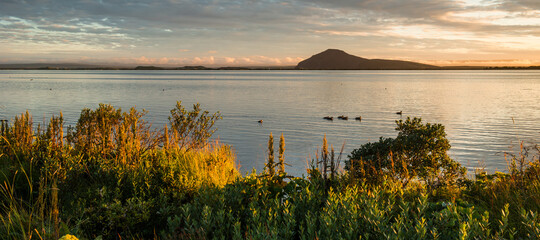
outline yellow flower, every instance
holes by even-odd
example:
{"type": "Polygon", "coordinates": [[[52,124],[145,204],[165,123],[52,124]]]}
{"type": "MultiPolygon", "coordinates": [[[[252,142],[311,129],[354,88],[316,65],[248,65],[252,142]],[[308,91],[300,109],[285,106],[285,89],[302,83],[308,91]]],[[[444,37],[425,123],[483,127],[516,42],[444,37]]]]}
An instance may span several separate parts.
{"type": "Polygon", "coordinates": [[[58,240],[79,240],[78,238],[70,234],[67,234],[63,236],[58,240]]]}

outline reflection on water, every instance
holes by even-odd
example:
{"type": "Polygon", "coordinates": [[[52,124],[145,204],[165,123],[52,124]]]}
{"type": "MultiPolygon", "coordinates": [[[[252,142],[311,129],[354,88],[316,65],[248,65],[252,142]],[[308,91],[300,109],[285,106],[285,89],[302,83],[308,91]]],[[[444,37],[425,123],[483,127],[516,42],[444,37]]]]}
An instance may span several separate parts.
{"type": "Polygon", "coordinates": [[[284,133],[287,145],[286,160],[292,166],[287,169],[290,174],[297,175],[304,173],[307,162],[313,157],[325,134],[338,150],[346,140],[345,154],[364,143],[377,140],[380,136],[395,137],[395,120],[409,116],[421,117],[426,121],[444,124],[452,145],[451,156],[469,168],[485,165],[489,171],[503,170],[507,167],[502,153],[512,146],[518,149],[520,141],[538,143],[540,139],[540,102],[540,71],[521,71],[0,71],[0,119],[10,118],[28,109],[32,113],[36,122],[62,111],[68,123],[74,125],[82,108],[96,108],[100,102],[124,108],[135,106],[149,111],[148,119],[158,128],[167,123],[167,116],[177,100],[181,100],[186,106],[198,102],[211,112],[220,111],[224,118],[217,123],[216,135],[223,142],[234,146],[243,172],[256,168],[260,171],[264,166],[267,137],[271,131],[276,135],[284,133]],[[328,121],[321,118],[328,116],[348,115],[349,121],[340,120],[328,121]],[[355,116],[362,116],[362,121],[354,121],[355,116]],[[402,116],[394,114],[398,111],[404,111],[402,116]],[[263,124],[257,123],[262,118],[263,124]]]}

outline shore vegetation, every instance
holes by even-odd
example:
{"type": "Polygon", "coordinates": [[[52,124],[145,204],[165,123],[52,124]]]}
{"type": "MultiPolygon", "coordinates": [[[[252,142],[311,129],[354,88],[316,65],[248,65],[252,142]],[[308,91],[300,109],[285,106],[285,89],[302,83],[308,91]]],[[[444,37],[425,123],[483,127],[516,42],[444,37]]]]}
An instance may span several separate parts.
{"type": "Polygon", "coordinates": [[[29,111],[0,124],[0,236],[4,239],[540,239],[540,145],[521,145],[518,154],[507,154],[508,172],[490,173],[478,169],[472,177],[466,175],[466,169],[447,155],[450,145],[442,125],[422,122],[418,117],[396,122],[397,136],[362,145],[350,153],[336,152],[323,136],[320,149],[304,176],[289,176],[286,171],[286,139],[282,133],[278,142],[269,136],[266,166],[263,172],[240,175],[233,147],[212,140],[214,125],[221,117],[219,112],[211,114],[196,104],[189,111],[179,101],[171,111],[168,125],[161,128],[154,127],[144,119],[146,111],[133,108],[126,111],[107,104],[101,104],[95,109],[83,109],[75,126],[66,126],[62,113],[51,117],[50,121],[36,125],[29,111]]]}

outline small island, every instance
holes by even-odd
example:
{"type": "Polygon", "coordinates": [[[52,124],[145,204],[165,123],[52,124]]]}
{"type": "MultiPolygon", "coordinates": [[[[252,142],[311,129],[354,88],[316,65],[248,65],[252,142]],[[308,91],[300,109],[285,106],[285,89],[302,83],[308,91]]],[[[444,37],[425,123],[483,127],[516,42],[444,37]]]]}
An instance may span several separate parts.
{"type": "Polygon", "coordinates": [[[415,62],[397,60],[375,59],[368,59],[348,54],[344,51],[336,49],[328,49],[326,50],[298,63],[295,69],[304,70],[415,70],[438,69],[441,67],[431,65],[423,64],[415,62]]]}

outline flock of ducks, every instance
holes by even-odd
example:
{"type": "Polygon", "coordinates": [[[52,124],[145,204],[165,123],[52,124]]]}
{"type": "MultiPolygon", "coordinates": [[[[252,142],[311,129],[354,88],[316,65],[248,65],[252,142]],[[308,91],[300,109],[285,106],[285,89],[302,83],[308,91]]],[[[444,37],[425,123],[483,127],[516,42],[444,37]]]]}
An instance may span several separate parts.
{"type": "MultiPolygon", "coordinates": [[[[348,116],[340,115],[342,116],[338,116],[337,119],[344,120],[348,120],[349,118],[348,116]]],[[[333,121],[334,117],[330,116],[325,116],[327,117],[323,117],[323,119],[331,121],[333,121]]],[[[361,121],[362,119],[362,117],[360,116],[356,117],[355,116],[355,120],[361,121]]]]}
{"type": "MultiPolygon", "coordinates": [[[[342,116],[338,116],[337,119],[344,120],[348,120],[349,118],[348,116],[340,115],[342,116]]],[[[326,116],[322,118],[326,120],[333,121],[334,119],[334,117],[332,116],[326,116]]],[[[356,117],[355,116],[355,120],[360,121],[362,120],[362,117],[360,116],[356,117]]],[[[402,115],[403,112],[401,111],[395,113],[398,115],[402,115]]]]}
{"type": "MultiPolygon", "coordinates": [[[[347,120],[350,118],[347,116],[341,115],[336,118],[338,119],[343,120],[347,120]]],[[[326,116],[322,118],[326,120],[333,121],[334,119],[334,117],[332,116],[326,116]]],[[[362,117],[361,116],[357,116],[357,117],[353,118],[358,121],[362,121],[362,117]]],[[[401,111],[397,112],[394,114],[401,115],[404,113],[401,111]]],[[[256,121],[260,124],[264,123],[263,122],[262,118],[261,120],[256,121]]]]}

